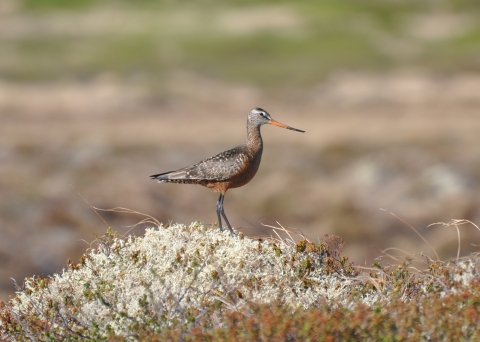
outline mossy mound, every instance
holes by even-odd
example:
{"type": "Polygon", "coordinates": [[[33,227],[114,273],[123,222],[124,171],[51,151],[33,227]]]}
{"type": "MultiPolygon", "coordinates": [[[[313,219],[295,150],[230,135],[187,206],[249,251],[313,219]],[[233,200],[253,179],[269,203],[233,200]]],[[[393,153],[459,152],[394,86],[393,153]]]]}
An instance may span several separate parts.
{"type": "Polygon", "coordinates": [[[313,310],[320,312],[349,312],[374,310],[397,301],[424,308],[423,299],[478,292],[474,284],[478,283],[478,259],[473,256],[454,265],[431,261],[426,272],[411,273],[407,264],[391,268],[378,264],[369,274],[356,270],[340,252],[341,238],[334,237],[315,243],[302,239],[298,242],[271,238],[259,240],[236,236],[195,223],[189,226],[177,225],[149,228],[142,237],[121,238],[110,231],[97,241],[98,247],[85,254],[77,265],[71,261],[63,273],[44,279],[36,277],[27,279],[22,290],[0,309],[0,327],[2,335],[12,340],[32,339],[36,340],[93,338],[98,340],[152,338],[169,335],[184,338],[200,331],[204,335],[231,326],[233,320],[240,320],[233,313],[250,316],[256,311],[261,318],[266,307],[272,306],[287,319],[292,314],[298,315],[313,310]]]}

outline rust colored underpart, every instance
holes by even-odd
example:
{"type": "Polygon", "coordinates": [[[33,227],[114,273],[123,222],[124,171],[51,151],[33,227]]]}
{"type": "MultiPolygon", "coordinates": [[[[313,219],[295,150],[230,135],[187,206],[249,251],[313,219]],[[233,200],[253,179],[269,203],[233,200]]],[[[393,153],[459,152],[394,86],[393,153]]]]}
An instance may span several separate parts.
{"type": "Polygon", "coordinates": [[[210,189],[214,192],[225,194],[228,189],[228,181],[211,181],[205,180],[200,182],[200,185],[204,186],[210,189]]]}
{"type": "Polygon", "coordinates": [[[259,164],[253,167],[250,167],[250,159],[246,157],[244,161],[237,169],[235,175],[226,180],[201,180],[198,184],[206,187],[210,189],[214,192],[225,194],[228,189],[240,187],[248,183],[255,175],[258,168],[259,164]]]}

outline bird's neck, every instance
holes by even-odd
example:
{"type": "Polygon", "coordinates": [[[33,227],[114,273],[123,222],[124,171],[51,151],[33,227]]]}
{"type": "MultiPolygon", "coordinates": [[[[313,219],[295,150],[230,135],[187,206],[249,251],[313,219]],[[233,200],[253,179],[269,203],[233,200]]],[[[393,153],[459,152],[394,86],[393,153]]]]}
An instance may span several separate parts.
{"type": "Polygon", "coordinates": [[[247,125],[247,145],[250,151],[253,153],[261,152],[263,148],[263,142],[260,131],[260,126],[254,125],[247,125]]]}

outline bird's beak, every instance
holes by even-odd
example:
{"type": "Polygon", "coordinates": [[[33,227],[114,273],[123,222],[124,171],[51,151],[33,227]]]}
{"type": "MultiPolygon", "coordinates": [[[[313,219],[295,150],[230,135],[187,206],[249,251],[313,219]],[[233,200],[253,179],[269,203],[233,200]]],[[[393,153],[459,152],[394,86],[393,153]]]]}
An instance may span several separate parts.
{"type": "Polygon", "coordinates": [[[281,123],[272,119],[267,123],[283,128],[285,128],[291,130],[300,132],[304,133],[305,131],[294,128],[281,123]]]}

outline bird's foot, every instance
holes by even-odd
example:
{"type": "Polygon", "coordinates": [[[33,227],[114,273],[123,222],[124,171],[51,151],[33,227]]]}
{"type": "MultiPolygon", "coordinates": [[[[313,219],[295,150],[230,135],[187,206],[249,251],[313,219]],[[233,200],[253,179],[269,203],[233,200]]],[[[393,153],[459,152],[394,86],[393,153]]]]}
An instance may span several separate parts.
{"type": "Polygon", "coordinates": [[[211,225],[213,226],[218,226],[221,232],[222,230],[223,232],[223,228],[221,222],[220,224],[217,222],[216,222],[211,225]]]}
{"type": "MultiPolygon", "coordinates": [[[[234,231],[232,227],[228,225],[229,226],[227,226],[230,231],[230,234],[235,237],[235,236],[239,236],[239,232],[238,231],[234,231]]],[[[216,222],[212,225],[215,226],[215,225],[219,227],[220,231],[223,232],[224,230],[224,229],[223,225],[218,223],[219,222],[216,222]]]]}
{"type": "Polygon", "coordinates": [[[238,236],[239,232],[238,231],[234,231],[231,226],[228,226],[228,227],[230,231],[231,236],[233,237],[238,236]]]}

